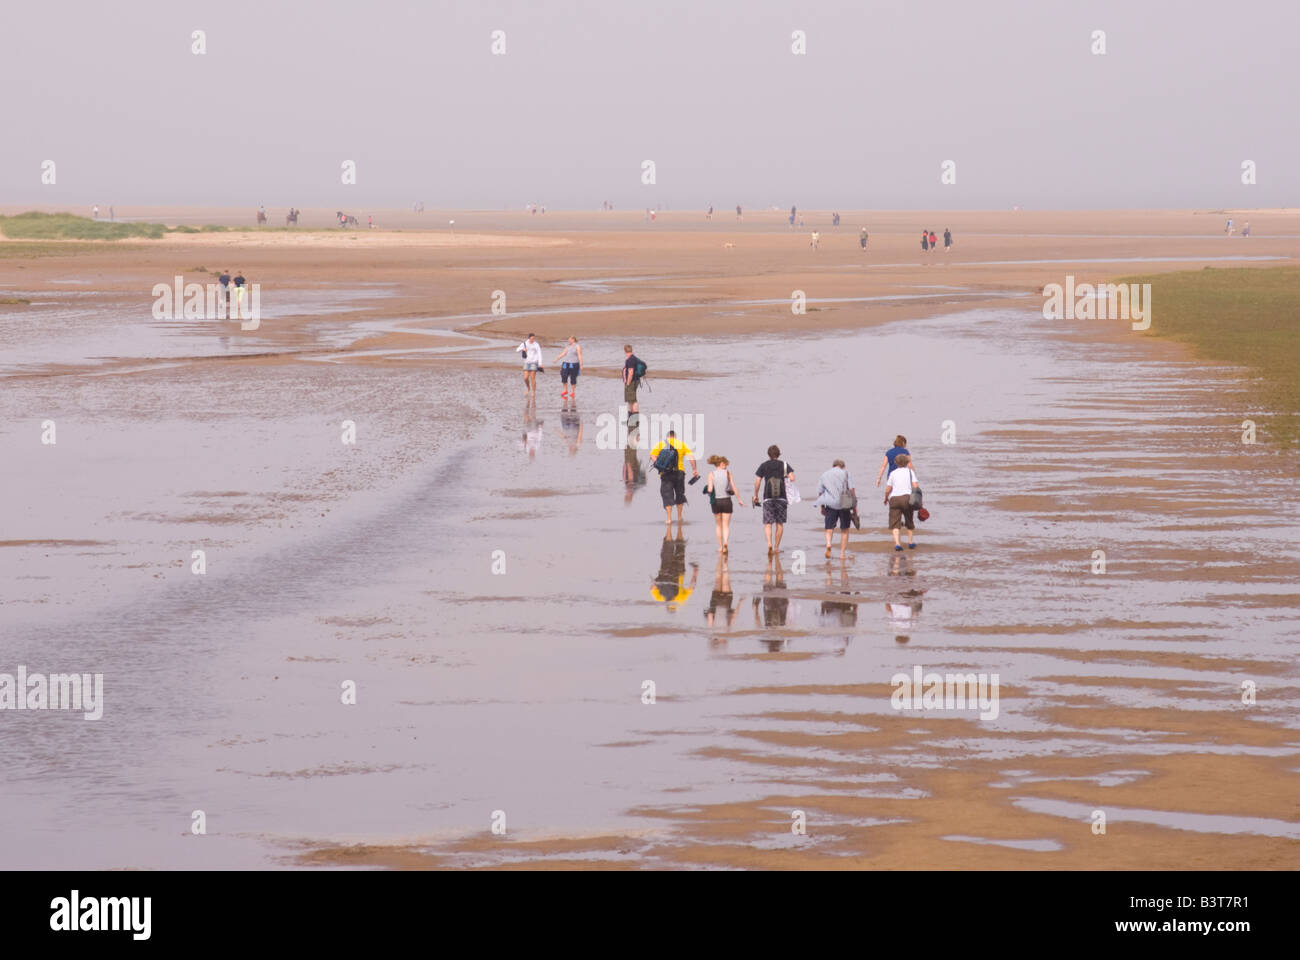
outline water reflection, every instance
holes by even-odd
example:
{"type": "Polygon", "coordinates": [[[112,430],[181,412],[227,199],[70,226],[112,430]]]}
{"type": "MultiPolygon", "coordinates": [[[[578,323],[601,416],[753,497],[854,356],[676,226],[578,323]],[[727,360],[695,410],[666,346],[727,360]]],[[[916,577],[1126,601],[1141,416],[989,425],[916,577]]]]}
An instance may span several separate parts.
{"type": "Polygon", "coordinates": [[[622,476],[625,487],[625,504],[630,504],[633,497],[638,488],[645,485],[647,481],[645,468],[640,461],[638,453],[639,429],[633,429],[629,431],[622,470],[622,476]]]}
{"type": "Polygon", "coordinates": [[[537,417],[537,413],[535,399],[531,399],[526,402],[524,415],[521,447],[530,459],[535,459],[541,447],[543,421],[537,417]]]}
{"type": "MultiPolygon", "coordinates": [[[[719,552],[715,574],[714,588],[711,594],[708,606],[705,611],[705,618],[709,627],[721,626],[729,629],[734,623],[740,608],[741,598],[734,597],[731,585],[728,558],[719,552]]],[[[714,638],[714,644],[725,643],[725,638],[714,638]]]]}
{"type": "Polygon", "coordinates": [[[660,551],[660,565],[651,587],[651,595],[655,600],[663,603],[671,613],[682,607],[694,591],[698,578],[698,563],[691,563],[692,572],[689,585],[685,583],[686,565],[686,543],[680,522],[674,536],[666,532],[660,551]]]}
{"type": "Polygon", "coordinates": [[[583,437],[583,424],[576,405],[576,398],[563,402],[560,418],[561,431],[571,457],[579,452],[583,437]]]}

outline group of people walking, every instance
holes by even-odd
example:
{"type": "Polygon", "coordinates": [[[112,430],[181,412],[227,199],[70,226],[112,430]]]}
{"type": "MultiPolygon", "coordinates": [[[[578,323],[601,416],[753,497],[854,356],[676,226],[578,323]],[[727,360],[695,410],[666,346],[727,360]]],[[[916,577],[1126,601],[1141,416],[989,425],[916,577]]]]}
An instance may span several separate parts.
{"type": "MultiPolygon", "coordinates": [[[[878,489],[884,481],[884,504],[888,509],[889,527],[896,551],[903,552],[902,533],[907,530],[907,549],[915,549],[915,520],[929,518],[922,505],[922,492],[904,436],[899,435],[884,455],[876,484],[878,489]]],[[[783,458],[780,448],[774,444],[767,449],[767,458],[755,469],[752,506],[761,509],[768,558],[779,554],[790,505],[802,502],[793,466],[783,458]]],[[[831,557],[835,529],[839,529],[841,560],[846,556],[850,526],[860,530],[857,489],[843,459],[836,459],[819,478],[815,503],[824,518],[825,556],[831,557]]],[[[660,473],[661,499],[665,514],[665,524],[670,526],[674,509],[680,524],[686,499],[686,469],[689,464],[694,485],[701,477],[694,452],[671,431],[651,451],[651,462],[660,473]]],[[[732,519],[736,505],[746,506],[726,455],[714,454],[707,459],[711,468],[703,487],[713,513],[719,553],[728,554],[732,519]]]]}
{"type": "MultiPolygon", "coordinates": [[[[938,248],[938,238],[933,230],[922,230],[921,235],[921,247],[924,252],[932,252],[938,248]]],[[[952,235],[950,229],[946,228],[943,234],[943,246],[946,252],[950,251],[952,244],[952,235]]]]}

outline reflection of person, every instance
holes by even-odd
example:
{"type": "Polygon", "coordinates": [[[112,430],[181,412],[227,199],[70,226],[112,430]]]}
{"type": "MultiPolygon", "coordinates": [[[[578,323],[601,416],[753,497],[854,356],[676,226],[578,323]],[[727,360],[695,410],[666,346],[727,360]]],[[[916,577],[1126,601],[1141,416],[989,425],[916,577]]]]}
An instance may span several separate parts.
{"type": "Polygon", "coordinates": [[[646,474],[638,456],[638,443],[639,431],[633,430],[629,434],[622,471],[622,475],[625,486],[625,504],[630,504],[636,489],[646,484],[646,474]]]}
{"type": "Polygon", "coordinates": [[[918,599],[911,599],[906,602],[894,601],[885,603],[885,609],[897,642],[906,643],[910,639],[909,635],[914,623],[914,616],[922,610],[922,602],[918,599]]]}
{"type": "Polygon", "coordinates": [[[756,625],[770,627],[786,627],[789,610],[789,600],[785,593],[786,587],[779,555],[769,558],[764,577],[761,600],[762,619],[759,618],[760,598],[755,596],[753,603],[756,625]]]}
{"type": "Polygon", "coordinates": [[[576,455],[581,446],[583,435],[583,423],[576,406],[576,400],[572,401],[566,400],[563,404],[560,416],[561,429],[567,443],[570,455],[576,455]]]}
{"type": "Polygon", "coordinates": [[[665,512],[665,523],[671,524],[671,509],[676,506],[678,523],[682,522],[683,506],[686,502],[685,489],[685,464],[688,459],[694,476],[699,477],[698,465],[693,451],[677,438],[674,431],[669,430],[664,441],[657,444],[649,453],[652,464],[664,447],[670,447],[677,451],[676,469],[661,471],[661,497],[665,512]]]}
{"type": "MultiPolygon", "coordinates": [[[[851,628],[857,625],[858,602],[854,600],[827,600],[822,601],[819,613],[819,621],[822,626],[851,628]]],[[[840,589],[838,593],[850,596],[847,566],[841,561],[839,583],[840,589]]],[[[828,591],[833,588],[831,563],[827,562],[825,584],[828,591]]]]}
{"type": "Polygon", "coordinates": [[[530,459],[535,459],[540,449],[542,438],[542,431],[543,421],[536,418],[536,408],[532,403],[526,404],[522,438],[523,449],[528,455],[530,459]]]}
{"type": "Polygon", "coordinates": [[[665,603],[668,610],[674,612],[684,604],[694,590],[698,577],[698,564],[692,563],[692,576],[689,586],[685,584],[686,554],[686,542],[679,524],[675,541],[667,530],[661,547],[660,568],[651,586],[651,595],[656,601],[665,603]]]}
{"type": "Polygon", "coordinates": [[[734,598],[730,582],[727,556],[719,554],[714,586],[705,615],[708,626],[714,627],[720,611],[724,621],[722,625],[728,628],[732,626],[740,607],[740,598],[734,598]]]}

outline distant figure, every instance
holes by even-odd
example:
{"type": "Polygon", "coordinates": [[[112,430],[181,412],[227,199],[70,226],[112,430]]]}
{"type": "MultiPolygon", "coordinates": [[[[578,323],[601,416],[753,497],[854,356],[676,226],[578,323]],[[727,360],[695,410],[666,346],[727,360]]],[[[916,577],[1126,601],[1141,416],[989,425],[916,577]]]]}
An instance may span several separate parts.
{"type": "Polygon", "coordinates": [[[743,220],[742,206],[736,205],[736,210],[737,220],[743,220]]]}
{"type": "Polygon", "coordinates": [[[938,238],[933,230],[931,230],[928,235],[928,239],[931,251],[937,250],[937,242],[938,238]]]}
{"type": "Polygon", "coordinates": [[[656,211],[652,207],[649,214],[651,222],[656,219],[656,211]]]}
{"type": "Polygon", "coordinates": [[[816,251],[819,247],[819,232],[815,231],[811,235],[810,246],[816,251]]]}
{"type": "Polygon", "coordinates": [[[644,222],[649,222],[650,218],[650,209],[645,207],[644,218],[644,222]]]}
{"type": "Polygon", "coordinates": [[[796,206],[792,205],[789,220],[792,226],[796,218],[797,211],[796,206]]]}
{"type": "Polygon", "coordinates": [[[1244,225],[1242,231],[1241,236],[1244,238],[1250,236],[1250,224],[1248,220],[1244,225]]]}
{"type": "Polygon", "coordinates": [[[368,229],[374,229],[373,215],[368,215],[368,229]]]}
{"type": "Polygon", "coordinates": [[[247,280],[238,270],[232,282],[233,284],[235,301],[234,316],[242,318],[244,315],[244,303],[245,291],[247,280]]]}
{"type": "MultiPolygon", "coordinates": [[[[628,408],[630,416],[638,413],[637,392],[641,383],[641,377],[644,373],[644,364],[633,352],[633,347],[629,344],[624,344],[625,362],[622,373],[622,377],[624,385],[624,401],[628,408]]],[[[629,430],[633,427],[632,419],[629,415],[629,430]]]]}
{"type": "Polygon", "coordinates": [[[714,206],[710,205],[706,214],[706,220],[711,220],[713,213],[713,207],[714,206]]]}
{"type": "Polygon", "coordinates": [[[798,224],[800,228],[804,228],[804,219],[802,215],[800,215],[798,220],[798,224]]]}
{"type": "Polygon", "coordinates": [[[837,211],[833,215],[833,226],[838,227],[840,224],[840,216],[837,211]]]}
{"type": "Polygon", "coordinates": [[[93,217],[96,221],[99,219],[99,209],[96,204],[93,208],[93,217]]]}
{"type": "Polygon", "coordinates": [[[928,232],[923,229],[921,239],[921,247],[924,253],[929,250],[929,245],[928,232]]]}
{"type": "Polygon", "coordinates": [[[543,205],[542,205],[540,210],[541,214],[545,215],[546,209],[544,205],[543,205]]]}
{"type": "Polygon", "coordinates": [[[864,227],[861,229],[859,239],[860,247],[864,252],[867,250],[868,242],[868,230],[864,227]]]}
{"type": "Polygon", "coordinates": [[[949,252],[952,245],[952,236],[949,228],[945,228],[943,237],[945,253],[949,252]]]}
{"type": "Polygon", "coordinates": [[[110,222],[115,221],[115,217],[114,208],[110,205],[110,222]]]}
{"type": "Polygon", "coordinates": [[[1234,222],[1232,218],[1228,218],[1225,228],[1225,233],[1230,236],[1234,233],[1234,222]]]}
{"type": "MultiPolygon", "coordinates": [[[[219,296],[218,303],[228,314],[230,295],[231,274],[223,267],[218,279],[219,285],[219,296]]],[[[221,314],[223,310],[217,312],[221,314]]]]}

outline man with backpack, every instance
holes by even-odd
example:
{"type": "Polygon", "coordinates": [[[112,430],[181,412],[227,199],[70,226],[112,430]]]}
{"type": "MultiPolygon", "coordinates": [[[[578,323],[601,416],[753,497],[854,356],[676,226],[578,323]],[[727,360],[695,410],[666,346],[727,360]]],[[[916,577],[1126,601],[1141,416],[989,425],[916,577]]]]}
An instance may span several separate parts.
{"type": "Polygon", "coordinates": [[[787,491],[788,483],[795,480],[794,469],[780,459],[781,454],[778,446],[773,445],[768,448],[768,458],[755,472],[754,505],[762,504],[764,530],[768,545],[768,557],[779,553],[783,530],[787,517],[788,496],[787,491]]]}
{"type": "Polygon", "coordinates": [[[646,364],[633,354],[633,347],[629,344],[625,344],[624,348],[626,356],[623,372],[624,392],[624,398],[630,414],[638,413],[637,392],[647,369],[646,364]]]}
{"type": "Polygon", "coordinates": [[[670,430],[663,441],[656,445],[650,452],[653,468],[660,472],[662,501],[665,511],[665,523],[671,526],[671,509],[676,505],[678,523],[682,521],[683,506],[686,502],[685,491],[685,461],[689,460],[694,478],[700,477],[694,453],[681,441],[676,438],[675,432],[670,430]]]}

